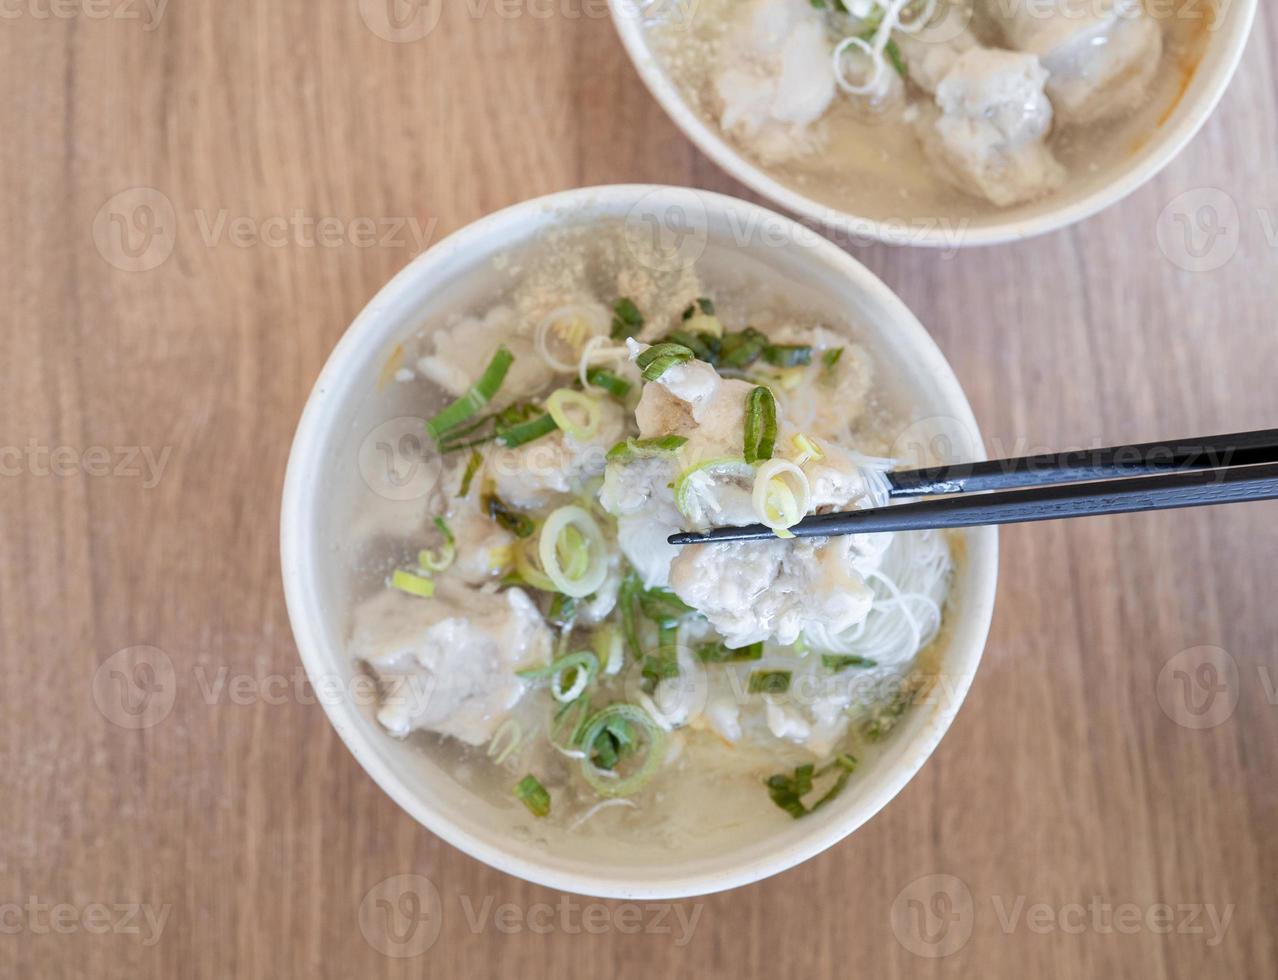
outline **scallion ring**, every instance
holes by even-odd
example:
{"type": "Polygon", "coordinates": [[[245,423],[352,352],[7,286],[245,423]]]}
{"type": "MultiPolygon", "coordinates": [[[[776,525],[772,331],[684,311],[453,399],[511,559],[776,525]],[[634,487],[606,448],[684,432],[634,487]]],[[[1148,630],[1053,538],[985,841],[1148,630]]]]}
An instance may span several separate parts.
{"type": "Polygon", "coordinates": [[[598,525],[588,511],[577,505],[568,505],[555,510],[545,519],[539,539],[538,552],[542,568],[557,590],[575,598],[581,598],[596,592],[605,580],[608,566],[606,544],[598,525]],[[571,576],[567,573],[579,567],[576,552],[584,552],[586,559],[585,566],[579,575],[571,576]],[[570,527],[578,533],[570,535],[566,533],[570,527]]]}
{"type": "Polygon", "coordinates": [[[599,400],[581,392],[566,388],[561,388],[551,393],[545,401],[547,411],[556,424],[566,435],[579,442],[587,440],[597,433],[602,421],[602,407],[599,400]],[[572,409],[584,416],[583,421],[574,421],[569,414],[572,409]]]}
{"type": "Polygon", "coordinates": [[[539,323],[534,332],[534,345],[537,353],[545,363],[557,372],[572,373],[577,370],[577,363],[560,360],[550,348],[550,333],[555,333],[578,357],[581,350],[592,336],[606,335],[608,328],[608,319],[602,309],[584,305],[568,305],[552,311],[539,323]]]}
{"type": "Polygon", "coordinates": [[[792,462],[782,459],[773,459],[761,465],[756,473],[752,496],[753,507],[760,522],[771,528],[783,537],[792,536],[787,530],[802,519],[810,507],[811,491],[807,477],[802,470],[792,462]]]}
{"type": "Polygon", "coordinates": [[[579,743],[587,749],[587,757],[581,761],[583,777],[599,795],[606,797],[619,797],[631,795],[647,784],[664,761],[665,734],[648,713],[638,706],[627,703],[615,703],[600,710],[587,720],[581,731],[579,743]],[[636,771],[627,777],[617,778],[611,773],[597,768],[589,757],[589,751],[605,728],[617,720],[626,721],[643,731],[647,739],[647,749],[642,763],[636,771]]]}
{"type": "Polygon", "coordinates": [[[438,516],[433,519],[436,526],[444,536],[446,543],[439,549],[424,549],[419,552],[418,563],[420,568],[429,572],[442,572],[452,565],[456,557],[456,545],[454,535],[444,518],[438,516]]]}

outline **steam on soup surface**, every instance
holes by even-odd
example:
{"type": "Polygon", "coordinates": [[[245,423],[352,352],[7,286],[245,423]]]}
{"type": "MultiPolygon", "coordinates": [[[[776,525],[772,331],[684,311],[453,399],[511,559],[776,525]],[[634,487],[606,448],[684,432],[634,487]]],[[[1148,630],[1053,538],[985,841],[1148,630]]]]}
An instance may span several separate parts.
{"type": "Polygon", "coordinates": [[[361,597],[352,614],[349,650],[379,681],[379,722],[392,736],[415,739],[484,797],[520,811],[529,831],[601,835],[648,845],[745,834],[801,816],[854,784],[858,765],[930,685],[954,565],[948,536],[926,532],[786,541],[787,528],[809,513],[875,506],[886,500],[887,450],[897,429],[873,359],[846,323],[831,322],[761,291],[748,275],[707,277],[691,266],[670,271],[638,260],[620,227],[600,226],[507,264],[512,288],[469,313],[421,331],[396,383],[429,414],[427,456],[442,459],[441,479],[407,519],[365,514],[355,527],[368,538],[361,597]],[[777,529],[773,541],[674,548],[665,540],[673,531],[758,521],[777,529]]]}
{"type": "Polygon", "coordinates": [[[1216,15],[1212,4],[1144,6],[1140,0],[700,0],[694,3],[654,0],[642,5],[653,47],[689,102],[736,146],[780,181],[827,205],[881,220],[921,215],[973,217],[1031,203],[1134,152],[1175,106],[1201,53],[1202,42],[1216,15]]]}

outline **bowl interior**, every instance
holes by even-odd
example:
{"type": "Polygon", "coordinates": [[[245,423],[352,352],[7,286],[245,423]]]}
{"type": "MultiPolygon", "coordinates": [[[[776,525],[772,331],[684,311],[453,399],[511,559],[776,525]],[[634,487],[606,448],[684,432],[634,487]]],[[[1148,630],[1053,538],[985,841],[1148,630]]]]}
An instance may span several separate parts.
{"type": "Polygon", "coordinates": [[[648,28],[654,18],[682,18],[682,24],[699,15],[699,0],[609,0],[616,28],[645,85],[682,131],[723,169],[761,195],[795,213],[859,239],[951,249],[1013,241],[1052,231],[1090,216],[1128,195],[1159,172],[1192,138],[1217,104],[1240,60],[1257,8],[1257,0],[1193,0],[1156,6],[1159,16],[1181,18],[1184,23],[1202,24],[1198,48],[1166,70],[1175,73],[1137,135],[1125,134],[1115,155],[1084,170],[1074,168],[1065,187],[1038,201],[994,211],[973,203],[956,208],[911,205],[909,198],[877,193],[857,212],[829,204],[795,180],[778,178],[776,171],[756,164],[690,105],[682,88],[671,79],[656,52],[648,28]]]}
{"type": "MultiPolygon", "coordinates": [[[[950,723],[979,663],[992,611],[996,565],[996,532],[987,528],[966,533],[934,693],[910,713],[834,804],[802,820],[779,819],[771,836],[746,840],[689,840],[686,849],[657,846],[592,848],[534,827],[521,805],[498,805],[472,792],[416,743],[396,741],[377,725],[371,698],[345,648],[352,598],[352,568],[359,562],[351,526],[363,519],[413,519],[421,499],[388,500],[361,475],[360,458],[372,442],[416,431],[428,410],[414,386],[385,383],[386,363],[400,342],[454,314],[483,309],[517,272],[518,262],[494,262],[499,255],[516,255],[567,225],[619,219],[644,229],[648,214],[693,214],[694,259],[709,273],[757,279],[804,292],[834,322],[849,319],[899,393],[902,420],[914,435],[940,430],[970,444],[954,451],[981,453],[979,434],[962,391],[938,349],[900,301],[864,268],[819,236],[763,209],[716,195],[646,186],[580,190],[519,206],[470,226],[411,264],[369,304],[334,351],[305,410],[290,460],[283,511],[283,568],[290,615],[303,661],[336,728],[366,770],[414,817],[455,845],[504,871],[570,891],[624,897],[673,897],[730,887],[783,869],[838,841],[884,805],[922,764],[950,723]],[[407,430],[387,423],[399,417],[412,420],[407,430]]],[[[760,787],[760,807],[771,807],[760,787]]]]}

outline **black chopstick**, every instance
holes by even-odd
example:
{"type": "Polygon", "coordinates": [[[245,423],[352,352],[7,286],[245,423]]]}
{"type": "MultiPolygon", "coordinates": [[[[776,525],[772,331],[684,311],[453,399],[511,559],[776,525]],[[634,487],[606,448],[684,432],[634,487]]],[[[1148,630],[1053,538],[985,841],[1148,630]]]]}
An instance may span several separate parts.
{"type": "Polygon", "coordinates": [[[1223,435],[1048,454],[900,471],[888,474],[891,497],[911,497],[1007,489],[1181,471],[1278,462],[1278,428],[1223,435]]]}
{"type": "MultiPolygon", "coordinates": [[[[1192,507],[1228,503],[1278,499],[1278,462],[1247,466],[1231,466],[1192,472],[956,496],[886,507],[810,516],[789,529],[797,537],[820,537],[844,534],[948,528],[1028,522],[1192,507]]],[[[668,542],[675,545],[775,538],[775,531],[759,524],[742,527],[717,528],[704,535],[693,532],[671,535],[668,542]]]]}

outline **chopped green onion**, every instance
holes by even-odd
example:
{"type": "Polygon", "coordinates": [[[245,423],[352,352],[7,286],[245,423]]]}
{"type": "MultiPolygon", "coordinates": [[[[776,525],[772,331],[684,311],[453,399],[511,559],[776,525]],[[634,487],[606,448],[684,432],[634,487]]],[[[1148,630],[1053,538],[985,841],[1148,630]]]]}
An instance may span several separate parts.
{"type": "Polygon", "coordinates": [[[747,367],[760,357],[768,343],[767,337],[752,327],[748,327],[743,331],[724,335],[721,344],[720,363],[724,366],[739,369],[747,367]]]}
{"type": "Polygon", "coordinates": [[[794,436],[791,441],[798,454],[794,461],[797,465],[801,466],[811,461],[818,461],[824,458],[825,454],[815,442],[802,432],[794,436]]]}
{"type": "Polygon", "coordinates": [[[836,673],[852,667],[863,668],[869,668],[877,666],[877,661],[856,655],[838,655],[828,654],[822,656],[822,663],[829,670],[836,673]]]}
{"type": "Polygon", "coordinates": [[[545,817],[550,813],[551,805],[551,799],[548,792],[534,775],[528,774],[514,787],[514,793],[525,805],[534,816],[545,817]]]}
{"type": "Polygon", "coordinates": [[[762,351],[763,358],[767,363],[777,367],[786,368],[808,365],[811,361],[812,349],[809,345],[775,345],[769,344],[762,351]]]}
{"type": "Polygon", "coordinates": [[[558,748],[571,750],[578,744],[585,724],[590,719],[589,699],[583,696],[558,708],[555,713],[548,733],[552,745],[558,748]],[[560,733],[571,725],[566,743],[560,739],[560,733]]]}
{"type": "Polygon", "coordinates": [[[439,443],[448,431],[464,423],[488,404],[499,390],[514,359],[513,354],[504,346],[500,346],[478,381],[462,396],[426,422],[427,432],[439,443]]]}
{"type": "Polygon", "coordinates": [[[682,601],[673,591],[662,588],[651,588],[639,593],[640,608],[647,617],[660,625],[667,625],[678,622],[682,618],[697,611],[682,601]]]}
{"type": "Polygon", "coordinates": [[[770,777],[766,782],[770,796],[774,803],[797,819],[815,811],[838,796],[844,788],[857,765],[857,760],[849,754],[839,754],[832,762],[818,770],[810,763],[797,767],[792,776],[781,774],[770,777]],[[836,768],[842,771],[829,790],[810,807],[803,804],[802,797],[812,791],[815,779],[819,778],[836,768]]]}
{"type": "Polygon", "coordinates": [[[598,768],[605,770],[613,770],[621,759],[635,751],[637,744],[631,724],[622,718],[616,718],[608,722],[591,747],[592,761],[598,768]]]}
{"type": "Polygon", "coordinates": [[[826,350],[822,356],[822,363],[826,369],[833,370],[838,363],[844,351],[844,347],[837,347],[826,350]]]}
{"type": "Polygon", "coordinates": [[[665,733],[643,709],[628,703],[615,703],[605,707],[593,715],[585,724],[581,732],[580,743],[592,748],[604,730],[615,731],[617,721],[626,722],[643,731],[648,743],[644,759],[638,769],[629,777],[601,776],[600,770],[588,756],[581,761],[583,777],[599,795],[611,798],[627,796],[640,789],[650,780],[665,759],[665,733]]]}
{"type": "Polygon", "coordinates": [[[407,594],[424,598],[429,598],[433,596],[435,591],[435,584],[431,579],[402,570],[397,570],[392,574],[391,586],[407,594]]]}
{"type": "Polygon", "coordinates": [[[429,572],[441,572],[447,569],[454,561],[456,557],[456,547],[454,535],[444,518],[437,516],[434,520],[435,525],[445,537],[445,546],[440,549],[425,549],[419,552],[418,559],[419,567],[429,572]]]}
{"type": "Polygon", "coordinates": [[[656,381],[671,367],[693,359],[694,355],[693,351],[683,345],[672,343],[659,343],[644,350],[635,360],[645,381],[656,381]]]}
{"type": "Polygon", "coordinates": [[[560,388],[551,393],[546,400],[546,408],[554,422],[566,435],[579,442],[590,439],[598,430],[602,421],[602,410],[599,400],[583,393],[569,388],[560,388]],[[570,408],[574,408],[584,414],[584,421],[574,422],[567,413],[570,408]]]}
{"type": "Polygon", "coordinates": [[[777,417],[775,397],[768,388],[760,386],[753,389],[747,398],[745,427],[744,458],[747,463],[754,463],[772,458],[777,431],[777,417]]]}
{"type": "Polygon", "coordinates": [[[639,637],[636,610],[639,594],[642,590],[642,583],[637,573],[631,569],[623,580],[619,589],[618,600],[621,615],[623,636],[632,659],[637,660],[642,657],[642,648],[639,637]]]}
{"type": "Polygon", "coordinates": [[[546,616],[548,621],[562,627],[567,627],[572,625],[576,618],[577,612],[577,604],[574,598],[557,593],[552,600],[546,616]]]}
{"type": "Polygon", "coordinates": [[[668,435],[662,437],[643,439],[630,439],[619,443],[611,448],[606,457],[607,461],[629,461],[636,458],[647,458],[667,453],[673,453],[688,442],[686,436],[668,435]]]}
{"type": "Polygon", "coordinates": [[[468,496],[473,479],[483,462],[483,455],[477,450],[472,450],[472,452],[463,475],[457,496],[459,498],[464,498],[468,496]]]}
{"type": "Polygon", "coordinates": [[[712,363],[716,357],[714,342],[715,338],[705,335],[705,337],[697,336],[682,330],[672,331],[661,343],[671,343],[688,348],[694,355],[698,359],[712,363]]]}
{"type": "Polygon", "coordinates": [[[691,319],[699,312],[704,315],[709,316],[715,316],[715,306],[710,298],[701,297],[687,307],[682,314],[682,318],[685,322],[691,319]]]}
{"type": "Polygon", "coordinates": [[[607,577],[608,558],[606,542],[598,525],[588,511],[576,505],[567,505],[557,509],[547,516],[538,539],[538,554],[542,568],[558,590],[570,596],[581,598],[596,592],[607,577]]]}
{"type": "Polygon", "coordinates": [[[483,500],[483,508],[489,517],[506,530],[520,538],[529,538],[535,530],[535,524],[531,518],[510,508],[495,495],[489,494],[483,500]]]}
{"type": "Polygon", "coordinates": [[[637,334],[641,331],[644,325],[644,318],[632,300],[626,297],[618,298],[614,306],[614,316],[611,327],[611,340],[624,340],[637,334]]]}
{"type": "Polygon", "coordinates": [[[549,680],[552,694],[555,700],[565,703],[574,701],[584,693],[587,686],[598,675],[600,667],[598,657],[591,651],[580,651],[558,658],[547,666],[516,671],[517,676],[532,681],[549,680]],[[564,686],[571,671],[572,682],[564,686]]]}
{"type": "Polygon", "coordinates": [[[792,674],[789,670],[758,670],[752,672],[749,677],[747,689],[749,694],[783,694],[789,691],[792,674]]]}
{"type": "Polygon", "coordinates": [[[763,658],[763,643],[760,642],[736,649],[729,649],[724,643],[711,641],[698,646],[697,655],[699,660],[704,663],[721,663],[759,661],[763,658]]]}
{"type": "Polygon", "coordinates": [[[624,399],[630,391],[632,386],[629,382],[606,370],[596,367],[588,370],[586,375],[588,383],[593,386],[601,388],[617,399],[624,399]]]}
{"type": "Polygon", "coordinates": [[[550,413],[544,413],[529,420],[500,429],[496,439],[499,444],[507,448],[513,448],[526,444],[553,432],[559,427],[550,413]]]}
{"type": "Polygon", "coordinates": [[[908,68],[898,44],[894,39],[889,39],[886,43],[884,50],[894,68],[902,79],[908,78],[908,68]]]}

